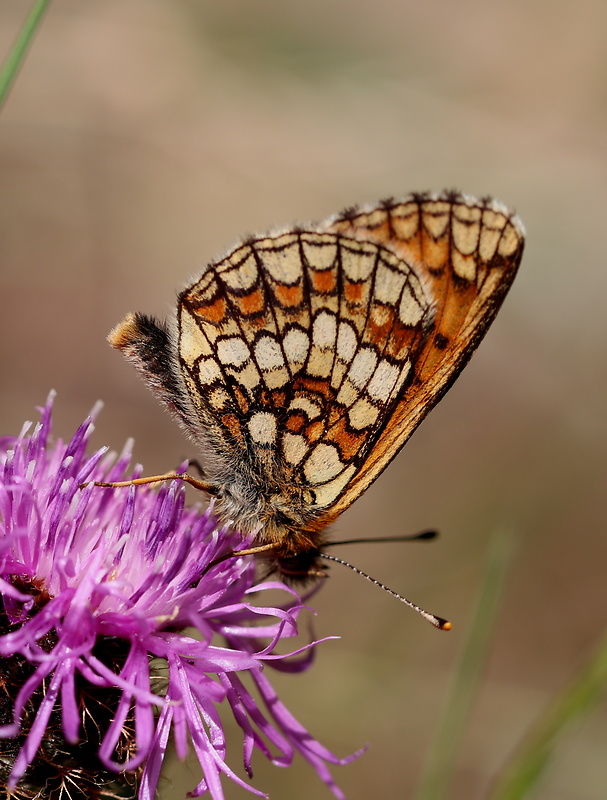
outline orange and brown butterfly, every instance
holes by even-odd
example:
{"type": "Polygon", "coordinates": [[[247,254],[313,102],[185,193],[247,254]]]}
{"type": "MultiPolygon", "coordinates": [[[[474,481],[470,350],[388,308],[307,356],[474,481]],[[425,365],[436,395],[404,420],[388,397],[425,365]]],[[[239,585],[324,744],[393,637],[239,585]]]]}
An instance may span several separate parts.
{"type": "Polygon", "coordinates": [[[216,512],[245,534],[255,534],[255,545],[247,551],[263,554],[283,576],[303,578],[320,574],[318,558],[326,539],[326,528],[377,478],[463,369],[496,314],[516,274],[523,250],[524,230],[521,221],[501,203],[450,192],[411,195],[345,211],[319,224],[300,225],[245,239],[217,261],[209,263],[198,278],[179,295],[176,319],[168,326],[142,314],[130,314],[108,336],[112,346],[122,351],[200,447],[205,479],[181,476],[216,497],[216,512]]]}

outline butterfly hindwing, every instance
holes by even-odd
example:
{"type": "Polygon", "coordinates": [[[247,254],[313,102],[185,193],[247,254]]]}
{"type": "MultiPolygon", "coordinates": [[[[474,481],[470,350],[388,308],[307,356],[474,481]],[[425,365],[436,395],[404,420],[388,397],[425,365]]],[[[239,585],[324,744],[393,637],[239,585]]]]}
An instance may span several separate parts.
{"type": "Polygon", "coordinates": [[[325,506],[353,475],[366,451],[365,443],[381,425],[386,409],[392,406],[409,375],[412,354],[417,351],[431,326],[434,309],[421,282],[409,266],[385,247],[327,231],[301,230],[248,241],[208,268],[200,279],[180,297],[180,357],[192,398],[219,422],[231,444],[256,451],[263,461],[264,448],[284,464],[284,471],[296,482],[314,489],[314,505],[325,506]]]}

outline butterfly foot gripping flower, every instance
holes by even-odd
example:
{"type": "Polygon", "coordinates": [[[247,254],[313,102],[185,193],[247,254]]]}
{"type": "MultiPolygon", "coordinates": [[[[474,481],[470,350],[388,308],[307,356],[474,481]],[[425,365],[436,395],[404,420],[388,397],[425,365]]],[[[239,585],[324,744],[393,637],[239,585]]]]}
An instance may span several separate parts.
{"type": "Polygon", "coordinates": [[[104,449],[87,456],[86,447],[94,422],[87,418],[69,443],[50,443],[52,394],[36,427],[26,425],[18,437],[0,439],[0,708],[0,787],[16,798],[154,798],[170,735],[180,759],[192,747],[204,775],[191,794],[223,799],[222,774],[255,794],[265,796],[237,775],[226,762],[226,741],[217,706],[228,705],[244,735],[244,767],[250,778],[252,753],[256,748],[278,765],[288,765],[296,751],[305,757],[338,799],[344,797],[332,778],[327,764],[345,764],[358,754],[340,760],[311,737],[278,700],[263,669],[266,663],[284,671],[299,672],[312,665],[313,642],[285,656],[275,654],[276,644],[295,636],[303,602],[294,590],[270,581],[255,585],[255,567],[249,556],[218,561],[225,552],[243,547],[243,538],[226,527],[219,528],[211,507],[205,512],[184,506],[184,489],[174,481],[159,488],[101,489],[92,482],[123,479],[131,456],[129,444],[114,463],[104,449]],[[280,587],[288,597],[280,607],[255,604],[264,591],[280,587]],[[257,700],[246,687],[243,677],[255,686],[257,700]],[[186,629],[196,629],[195,639],[186,629]]]}

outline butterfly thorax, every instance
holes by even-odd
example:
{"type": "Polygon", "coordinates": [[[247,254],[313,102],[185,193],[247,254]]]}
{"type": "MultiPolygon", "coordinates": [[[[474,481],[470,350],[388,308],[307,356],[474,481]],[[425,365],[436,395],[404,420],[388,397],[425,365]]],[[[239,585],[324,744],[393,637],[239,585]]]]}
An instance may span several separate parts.
{"type": "Polygon", "coordinates": [[[303,489],[292,484],[268,482],[263,486],[249,474],[248,481],[241,471],[238,481],[233,477],[226,483],[215,484],[214,491],[217,497],[216,512],[221,519],[231,524],[244,534],[254,533],[256,546],[273,545],[261,557],[270,572],[276,572],[287,582],[300,582],[322,576],[326,567],[319,563],[319,553],[324,540],[324,531],[318,529],[319,512],[312,507],[306,499],[308,493],[303,489]]]}
{"type": "Polygon", "coordinates": [[[303,552],[317,550],[320,542],[318,527],[319,510],[310,503],[309,491],[303,486],[291,481],[278,469],[271,470],[231,469],[225,464],[224,469],[212,476],[213,493],[217,499],[215,509],[220,519],[231,524],[244,534],[255,534],[258,545],[273,544],[271,556],[276,559],[289,559],[303,552]]]}

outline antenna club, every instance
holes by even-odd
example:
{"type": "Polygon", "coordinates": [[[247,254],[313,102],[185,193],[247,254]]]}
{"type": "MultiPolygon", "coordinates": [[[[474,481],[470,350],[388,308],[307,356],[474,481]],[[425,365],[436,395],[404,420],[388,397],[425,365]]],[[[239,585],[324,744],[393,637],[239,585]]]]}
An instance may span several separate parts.
{"type": "Polygon", "coordinates": [[[340,558],[319,551],[317,555],[321,558],[338,563],[352,570],[359,575],[388,593],[417,612],[435,627],[442,630],[450,630],[452,626],[450,622],[427,611],[361,570],[350,563],[340,558]]]}

